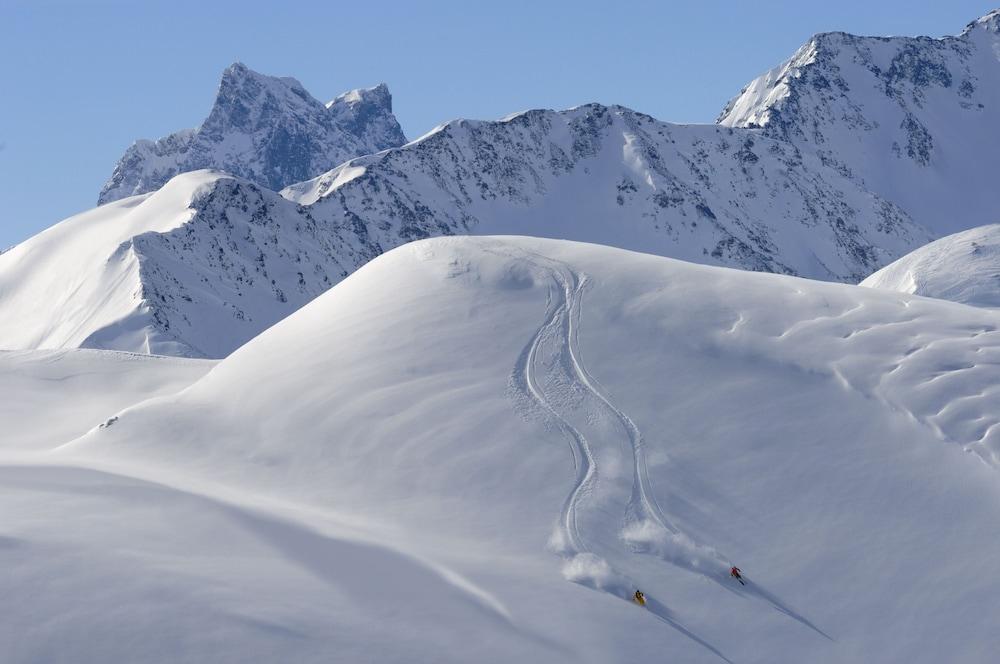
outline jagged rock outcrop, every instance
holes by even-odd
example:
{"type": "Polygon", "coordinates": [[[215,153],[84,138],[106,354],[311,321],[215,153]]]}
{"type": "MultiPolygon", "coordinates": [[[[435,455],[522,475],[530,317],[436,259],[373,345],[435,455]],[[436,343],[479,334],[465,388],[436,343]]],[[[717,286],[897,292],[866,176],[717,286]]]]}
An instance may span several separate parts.
{"type": "Polygon", "coordinates": [[[203,124],[196,129],[181,131],[156,141],[140,140],[131,146],[115,167],[113,174],[100,193],[98,204],[156,190],[177,174],[200,169],[222,170],[274,190],[318,175],[353,157],[400,145],[406,140],[392,112],[392,98],[386,85],[347,92],[325,105],[314,98],[295,79],[264,76],[237,62],[224,72],[212,110],[203,124]]]}

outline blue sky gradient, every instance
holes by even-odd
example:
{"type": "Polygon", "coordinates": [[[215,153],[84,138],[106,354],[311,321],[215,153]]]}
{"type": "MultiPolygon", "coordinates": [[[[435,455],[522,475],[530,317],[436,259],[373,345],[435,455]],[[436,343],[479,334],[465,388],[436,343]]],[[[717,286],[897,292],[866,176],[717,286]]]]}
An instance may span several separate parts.
{"type": "Polygon", "coordinates": [[[155,138],[197,124],[207,115],[222,70],[237,59],[266,74],[296,76],[313,95],[325,101],[348,89],[387,82],[393,94],[395,111],[408,137],[415,138],[440,123],[459,117],[494,119],[525,108],[565,108],[593,101],[622,104],[667,121],[712,123],[727,100],[755,76],[786,59],[815,32],[839,30],[860,34],[940,36],[959,33],[966,23],[995,8],[989,3],[960,0],[945,2],[859,1],[823,2],[651,2],[635,0],[557,2],[509,0],[500,3],[441,1],[425,2],[197,2],[190,0],[135,2],[68,2],[0,0],[0,248],[14,244],[70,215],[93,206],[118,157],[136,138],[155,138]]]}

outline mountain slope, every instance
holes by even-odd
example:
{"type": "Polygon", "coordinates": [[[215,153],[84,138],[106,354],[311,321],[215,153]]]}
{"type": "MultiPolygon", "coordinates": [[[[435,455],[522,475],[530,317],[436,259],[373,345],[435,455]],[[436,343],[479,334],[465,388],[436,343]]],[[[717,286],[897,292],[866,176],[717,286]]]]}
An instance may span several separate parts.
{"type": "Polygon", "coordinates": [[[139,140],[126,151],[99,195],[98,205],[134,195],[155,191],[178,173],[203,169],[222,170],[274,190],[317,175],[352,157],[402,145],[406,140],[392,112],[391,95],[385,85],[345,93],[325,105],[313,98],[295,79],[264,76],[237,62],[224,71],[211,113],[197,129],[181,131],[156,141],[139,140]]]}
{"type": "Polygon", "coordinates": [[[387,250],[403,241],[444,234],[522,234],[596,242],[711,264],[801,275],[824,279],[857,281],[906,247],[920,246],[930,235],[889,202],[871,194],[840,173],[790,145],[742,130],[665,123],[628,109],[593,104],[561,112],[533,110],[496,122],[455,121],[400,149],[355,159],[327,174],[284,190],[285,197],[310,206],[316,216],[336,219],[339,225],[353,229],[360,239],[387,250]]]}
{"type": "Polygon", "coordinates": [[[752,82],[724,108],[718,122],[725,126],[755,129],[760,134],[789,141],[804,151],[813,152],[878,195],[896,203],[915,220],[940,235],[996,221],[992,194],[1000,169],[1000,156],[993,147],[1000,141],[1000,9],[972,22],[959,36],[942,38],[860,37],[843,33],[817,34],[788,61],[752,82]]]}
{"type": "Polygon", "coordinates": [[[333,285],[359,264],[350,247],[343,247],[338,235],[277,194],[219,172],[199,171],[182,174],[154,193],[118,201],[71,218],[22,243],[0,257],[0,349],[91,348],[198,357],[222,357],[333,285]]]}
{"type": "Polygon", "coordinates": [[[78,662],[114,659],[240,661],[327,661],[330,652],[357,653],[368,642],[372,661],[671,661],[697,662],[990,661],[1000,642],[980,625],[996,622],[997,505],[997,319],[994,311],[873,290],[699,266],[595,246],[530,239],[451,238],[419,242],[384,255],[226,359],[188,390],[124,410],[111,426],[93,431],[31,467],[5,467],[3,516],[15,572],[4,576],[3,602],[18,602],[18,615],[52,615],[59,628],[43,632],[16,620],[4,628],[32,635],[18,641],[23,662],[70,642],[78,662]],[[25,523],[16,510],[28,500],[37,505],[80,504],[25,523]],[[29,587],[43,550],[80,552],[47,559],[49,585],[29,587]],[[742,566],[749,584],[742,587],[726,576],[730,562],[742,566]],[[145,528],[139,540],[123,539],[122,519],[145,528]],[[626,600],[637,586],[650,598],[645,610],[626,600]],[[104,588],[115,592],[66,594],[48,588],[104,588]],[[138,637],[167,628],[171,643],[138,637]],[[70,527],[85,509],[91,528],[70,527]],[[114,468],[115,477],[94,474],[85,467],[114,468]],[[128,570],[106,587],[108,569],[128,570]],[[85,612],[66,597],[87,597],[85,612]]]}
{"type": "Polygon", "coordinates": [[[878,271],[861,282],[862,286],[890,290],[959,302],[976,306],[1000,307],[1000,225],[995,224],[968,230],[939,239],[912,252],[878,271]]]}
{"type": "Polygon", "coordinates": [[[243,180],[208,171],[181,174],[155,193],[123,200],[67,220],[0,256],[0,313],[18,325],[0,326],[0,348],[97,348],[221,358],[382,252],[410,241],[436,235],[518,233],[578,239],[746,269],[855,280],[930,237],[891,204],[857,188],[852,181],[780,142],[714,126],[670,125],[624,108],[593,105],[562,112],[532,111],[498,122],[455,121],[404,147],[354,159],[323,176],[285,189],[282,196],[243,180]]]}

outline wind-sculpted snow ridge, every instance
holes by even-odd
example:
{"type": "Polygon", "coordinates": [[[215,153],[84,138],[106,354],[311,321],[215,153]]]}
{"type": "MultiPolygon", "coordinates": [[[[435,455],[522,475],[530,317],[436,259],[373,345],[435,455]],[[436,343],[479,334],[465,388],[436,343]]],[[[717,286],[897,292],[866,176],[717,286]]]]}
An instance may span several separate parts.
{"type": "Polygon", "coordinates": [[[15,247],[0,259],[0,348],[17,349],[82,347],[198,357],[222,357],[320,294],[374,254],[370,247],[355,245],[306,211],[268,190],[218,172],[201,171],[179,175],[155,193],[119,201],[69,219],[15,247]]]}
{"type": "Polygon", "coordinates": [[[805,371],[816,371],[830,376],[850,390],[883,403],[928,427],[938,438],[973,453],[994,467],[1000,466],[1000,375],[1000,318],[994,310],[976,314],[974,308],[904,296],[893,299],[857,300],[827,293],[818,298],[803,291],[796,294],[824,310],[824,315],[792,324],[779,331],[774,326],[738,313],[730,333],[739,340],[734,344],[762,356],[791,362],[805,371]],[[949,314],[957,319],[951,324],[939,325],[949,314]]]}
{"type": "Polygon", "coordinates": [[[347,92],[325,105],[313,98],[296,79],[265,76],[251,70],[240,62],[225,69],[210,115],[197,129],[180,131],[157,141],[139,140],[126,151],[99,195],[99,205],[131,196],[155,191],[177,174],[202,169],[222,170],[273,190],[316,176],[352,157],[402,145],[406,140],[392,110],[392,98],[385,85],[347,92]]]}
{"type": "Polygon", "coordinates": [[[861,282],[862,286],[896,291],[964,303],[977,306],[1000,307],[1000,225],[995,224],[972,229],[941,238],[912,252],[878,271],[861,282]]]}
{"type": "MultiPolygon", "coordinates": [[[[391,661],[673,661],[696,662],[990,661],[1000,636],[980,626],[1000,619],[992,589],[1000,579],[990,553],[1000,545],[998,463],[1000,335],[994,310],[858,287],[703,266],[593,245],[528,238],[454,237],[416,242],[379,256],[319,298],[243,346],[183,392],[134,405],[44,457],[46,463],[101,468],[230,504],[264,519],[218,521],[197,502],[195,521],[173,506],[154,521],[144,517],[148,497],[124,503],[108,490],[100,513],[134,519],[154,531],[136,545],[141,566],[123,589],[171,578],[180,595],[130,592],[111,598],[86,592],[87,608],[61,623],[85,631],[112,603],[130,619],[105,628],[114,638],[102,661],[126,659],[119,648],[150,627],[133,622],[153,611],[171,627],[170,658],[213,660],[222,646],[205,636],[239,629],[239,643],[255,643],[262,661],[324,661],[331,651],[354,653],[360,633],[391,661]],[[391,584],[379,580],[394,569],[325,539],[361,541],[403,557],[391,584]],[[159,529],[183,533],[184,565],[159,529]],[[233,535],[199,542],[190,527],[233,535]],[[744,569],[746,587],[725,576],[732,563],[744,569]],[[627,600],[638,588],[648,597],[645,609],[627,600]],[[211,559],[239,560],[213,573],[211,559]],[[411,601],[410,587],[423,593],[419,610],[411,601]],[[245,617],[235,629],[219,615],[245,617]],[[197,629],[181,618],[197,614],[197,629]]],[[[104,533],[67,527],[69,547],[86,553],[80,566],[61,565],[58,576],[84,587],[106,564],[90,542],[104,533]]],[[[52,510],[50,526],[32,531],[15,518],[3,533],[28,560],[69,515],[52,510]]],[[[3,487],[46,502],[64,485],[56,476],[11,472],[3,487]]],[[[0,596],[40,615],[52,596],[35,588],[0,596]]],[[[32,655],[54,638],[20,640],[32,655]]],[[[96,646],[92,640],[73,650],[83,662],[96,646]]],[[[165,661],[143,649],[130,659],[165,661]]]]}
{"type": "Polygon", "coordinates": [[[996,221],[993,191],[1000,172],[1000,157],[994,147],[1000,140],[1000,37],[996,10],[973,22],[959,36],[936,39],[925,37],[861,37],[838,32],[817,34],[785,63],[751,82],[723,111],[718,121],[725,126],[755,129],[757,134],[786,140],[804,152],[809,152],[861,183],[872,192],[898,205],[913,219],[940,235],[996,221]]]}

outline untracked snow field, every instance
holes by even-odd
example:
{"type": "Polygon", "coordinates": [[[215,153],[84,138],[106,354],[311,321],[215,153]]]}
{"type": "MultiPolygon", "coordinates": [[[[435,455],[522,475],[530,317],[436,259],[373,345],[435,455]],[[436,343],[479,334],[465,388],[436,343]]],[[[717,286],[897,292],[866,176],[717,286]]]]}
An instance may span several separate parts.
{"type": "Polygon", "coordinates": [[[0,478],[0,662],[736,662],[991,662],[1000,648],[1000,568],[995,564],[1000,545],[1000,312],[888,291],[710,267],[593,245],[508,236],[417,241],[381,256],[217,364],[146,357],[163,371],[159,388],[135,375],[137,399],[109,400],[100,415],[75,415],[78,393],[28,363],[31,378],[15,378],[20,355],[1,355],[0,398],[34,419],[5,429],[0,478]],[[38,414],[40,407],[73,414],[72,427],[38,414]],[[746,587],[727,576],[733,564],[744,570],[746,587]],[[646,608],[629,601],[636,588],[647,594],[646,608]]]}
{"type": "Polygon", "coordinates": [[[970,229],[941,238],[919,248],[874,273],[861,282],[862,286],[908,293],[986,307],[1000,307],[1000,275],[997,270],[1000,259],[1000,223],[970,229]]]}
{"type": "Polygon", "coordinates": [[[199,379],[215,365],[216,361],[145,355],[115,351],[81,349],[0,351],[0,452],[47,450],[62,444],[103,423],[118,410],[155,396],[175,393],[199,379]]]}

